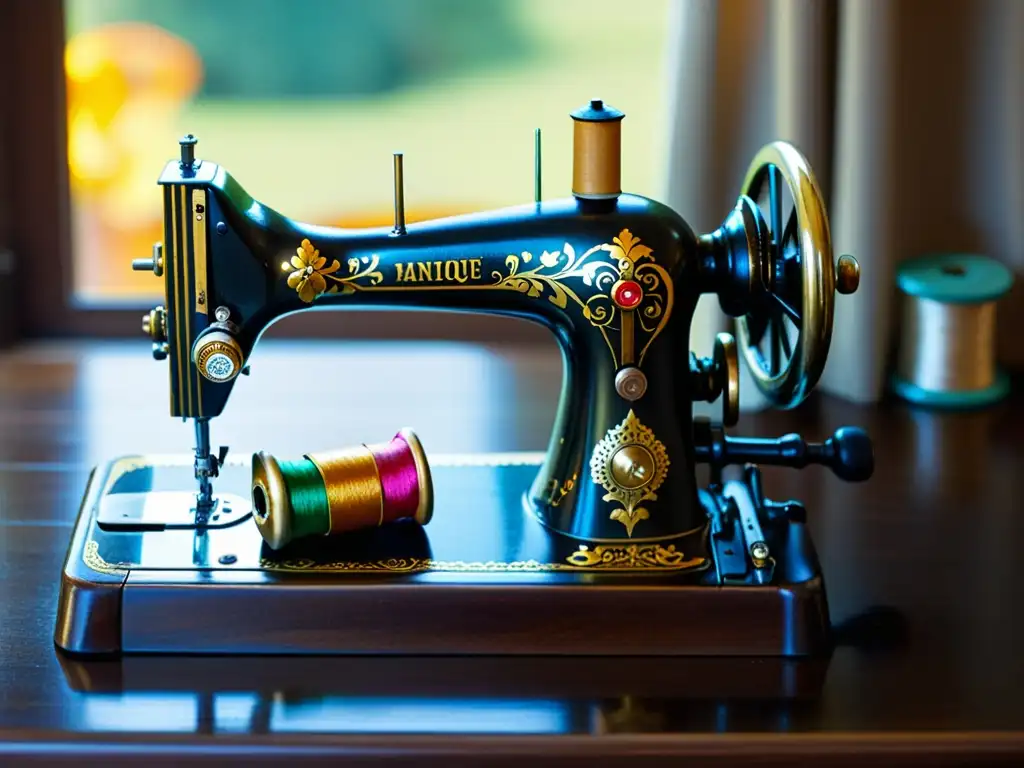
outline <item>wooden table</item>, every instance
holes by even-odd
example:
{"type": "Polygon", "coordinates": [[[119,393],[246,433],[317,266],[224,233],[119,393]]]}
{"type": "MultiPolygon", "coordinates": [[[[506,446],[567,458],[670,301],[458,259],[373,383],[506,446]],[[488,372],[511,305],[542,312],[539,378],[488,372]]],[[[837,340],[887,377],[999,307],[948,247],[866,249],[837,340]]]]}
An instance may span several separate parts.
{"type": "MultiPolygon", "coordinates": [[[[847,486],[823,469],[765,471],[769,496],[804,500],[827,579],[832,614],[843,641],[826,664],[796,666],[741,660],[724,664],[662,660],[450,659],[147,659],[81,664],[60,657],[52,643],[58,573],[90,466],[113,456],[135,452],[184,453],[190,449],[190,427],[166,417],[166,372],[141,343],[30,347],[0,355],[0,762],[31,755],[55,763],[143,761],[152,764],[239,759],[337,762],[341,757],[372,764],[476,764],[482,754],[499,764],[633,765],[641,756],[656,764],[734,764],[749,759],[760,764],[976,764],[1024,761],[1024,515],[1024,396],[976,415],[934,415],[895,404],[861,408],[815,395],[796,412],[746,415],[733,434],[769,435],[798,430],[820,440],[845,423],[864,426],[875,439],[877,470],[871,483],[847,486]]],[[[560,362],[554,346],[506,348],[445,344],[266,344],[255,352],[251,377],[238,383],[227,413],[213,423],[213,441],[246,453],[257,447],[291,454],[390,436],[399,425],[416,428],[428,450],[446,452],[543,450],[559,392],[560,362]],[[330,402],[310,402],[305,380],[332,381],[330,402]]]]}

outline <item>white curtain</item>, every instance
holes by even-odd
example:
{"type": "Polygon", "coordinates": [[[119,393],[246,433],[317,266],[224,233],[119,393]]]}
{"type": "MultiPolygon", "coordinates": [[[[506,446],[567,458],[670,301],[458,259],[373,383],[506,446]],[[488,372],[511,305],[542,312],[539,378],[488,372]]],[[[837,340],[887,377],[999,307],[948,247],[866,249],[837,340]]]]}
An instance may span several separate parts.
{"type": "MultiPolygon", "coordinates": [[[[758,147],[777,138],[792,142],[808,158],[827,199],[835,254],[852,253],[861,264],[861,287],[853,296],[837,296],[833,343],[819,389],[854,401],[875,402],[883,395],[898,319],[895,274],[899,262],[930,252],[974,252],[1000,259],[1018,274],[1015,290],[999,304],[999,361],[1006,366],[1024,366],[1024,257],[1024,0],[676,0],[671,19],[667,95],[671,112],[665,198],[700,233],[714,230],[734,204],[744,172],[758,147]]],[[[728,325],[714,297],[706,297],[695,319],[692,342],[694,350],[709,355],[714,334],[728,325]]],[[[740,404],[750,409],[764,404],[744,376],[740,404]]]]}

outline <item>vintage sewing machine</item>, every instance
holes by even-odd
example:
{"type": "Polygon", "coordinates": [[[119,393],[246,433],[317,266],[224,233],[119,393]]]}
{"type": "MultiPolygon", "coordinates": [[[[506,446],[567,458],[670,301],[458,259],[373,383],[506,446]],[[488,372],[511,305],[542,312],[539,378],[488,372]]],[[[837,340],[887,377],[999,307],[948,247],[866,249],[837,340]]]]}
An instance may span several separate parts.
{"type": "Polygon", "coordinates": [[[150,258],[132,264],[163,279],[167,302],[146,316],[154,357],[168,365],[171,416],[195,422],[194,457],[123,457],[93,471],[65,562],[55,640],[72,653],[366,653],[725,655],[805,656],[828,648],[829,618],[821,572],[799,503],[766,500],[756,464],[827,465],[844,480],[864,481],[873,471],[870,440],[858,428],[843,428],[821,445],[790,435],[777,439],[727,437],[723,430],[738,420],[739,358],[745,359],[760,390],[776,408],[796,407],[817,383],[829,349],[835,294],[855,291],[860,273],[852,256],[833,260],[827,216],[814,176],[803,157],[785,142],[767,145],[754,157],[733,210],[718,230],[698,237],[675,210],[620,190],[621,113],[597,99],[572,114],[574,137],[572,198],[541,200],[538,133],[535,201],[510,209],[405,225],[401,154],[395,156],[395,220],[393,228],[346,230],[299,224],[253,200],[224,168],[195,156],[195,138],[187,136],[161,176],[166,234],[150,258]],[[411,521],[268,547],[255,524],[251,460],[211,449],[210,422],[221,413],[262,332],[280,317],[307,309],[369,306],[501,314],[531,320],[549,328],[563,351],[564,371],[560,403],[546,454],[430,461],[434,516],[426,528],[411,521]],[[737,337],[720,333],[710,359],[689,353],[690,325],[698,298],[712,292],[736,323],[737,337]],[[721,423],[694,417],[693,402],[721,399],[721,423]],[[708,465],[710,482],[699,488],[697,466],[708,465]]]}

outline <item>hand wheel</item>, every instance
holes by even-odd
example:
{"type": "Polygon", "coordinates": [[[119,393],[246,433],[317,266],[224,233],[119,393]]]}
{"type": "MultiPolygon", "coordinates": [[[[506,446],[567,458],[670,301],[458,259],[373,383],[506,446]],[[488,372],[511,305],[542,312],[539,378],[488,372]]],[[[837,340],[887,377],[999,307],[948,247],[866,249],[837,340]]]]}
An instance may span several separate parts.
{"type": "Polygon", "coordinates": [[[859,267],[853,256],[842,256],[834,267],[828,220],[819,187],[805,158],[787,142],[775,142],[762,148],[752,161],[742,187],[742,194],[761,206],[767,225],[761,239],[760,289],[751,299],[749,311],[737,320],[737,337],[741,355],[746,361],[757,387],[773,406],[785,409],[799,405],[818,382],[825,364],[831,340],[835,291],[845,294],[855,292],[859,281],[859,267]],[[792,202],[785,207],[782,193],[785,184],[792,202]],[[790,211],[784,219],[784,207],[790,211]]]}

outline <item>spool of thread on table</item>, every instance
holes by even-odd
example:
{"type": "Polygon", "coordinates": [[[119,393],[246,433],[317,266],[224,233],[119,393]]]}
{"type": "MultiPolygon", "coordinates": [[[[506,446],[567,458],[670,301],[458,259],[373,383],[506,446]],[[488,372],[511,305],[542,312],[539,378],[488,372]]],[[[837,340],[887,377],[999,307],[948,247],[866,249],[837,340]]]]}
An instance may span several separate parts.
{"type": "Polygon", "coordinates": [[[285,461],[263,452],[253,455],[252,498],[255,521],[264,540],[274,549],[279,549],[292,541],[312,536],[331,536],[382,525],[409,518],[424,526],[432,516],[432,488],[429,466],[418,439],[411,430],[403,429],[387,444],[355,446],[327,452],[307,454],[297,461],[285,461]]]}
{"type": "Polygon", "coordinates": [[[902,296],[901,330],[896,369],[892,383],[896,395],[919,405],[955,409],[979,407],[996,402],[1006,395],[1009,389],[1008,379],[996,362],[996,303],[1012,286],[1012,276],[1008,269],[996,261],[980,255],[945,254],[914,260],[901,266],[897,279],[902,296]]]}

